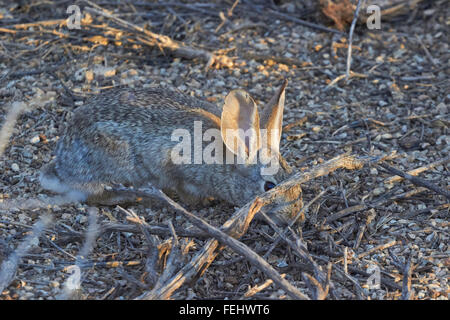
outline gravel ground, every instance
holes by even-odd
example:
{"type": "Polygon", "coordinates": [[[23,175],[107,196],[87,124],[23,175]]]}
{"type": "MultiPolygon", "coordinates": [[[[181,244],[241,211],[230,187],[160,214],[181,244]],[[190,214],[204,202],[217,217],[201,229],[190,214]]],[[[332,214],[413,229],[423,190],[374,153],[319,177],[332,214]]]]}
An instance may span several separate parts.
{"type": "MultiPolygon", "coordinates": [[[[19,117],[0,161],[0,203],[24,203],[28,199],[45,199],[52,195],[38,186],[39,169],[51,160],[56,143],[74,110],[103,89],[123,85],[132,87],[167,86],[220,105],[230,89],[244,88],[260,103],[267,101],[285,77],[290,81],[286,93],[285,128],[281,141],[282,154],[295,171],[305,170],[345,152],[362,156],[398,153],[388,164],[405,172],[441,161],[418,175],[445,190],[449,187],[448,156],[450,151],[448,5],[445,1],[431,1],[411,19],[383,22],[380,30],[367,30],[364,24],[357,25],[353,41],[352,70],[355,74],[349,81],[335,79],[345,73],[347,55],[346,36],[316,30],[267,14],[247,14],[249,1],[238,4],[221,28],[220,11],[226,12],[234,2],[209,1],[207,5],[192,5],[197,11],[186,7],[114,5],[114,1],[96,2],[125,20],[193,46],[211,51],[218,50],[234,59],[232,68],[206,68],[205,61],[162,55],[159,49],[120,37],[116,31],[109,30],[109,38],[104,37],[105,26],[118,27],[108,19],[83,12],[83,21],[94,21],[80,31],[53,24],[28,25],[17,29],[13,25],[66,18],[66,4],[52,5],[36,1],[20,1],[21,5],[4,2],[0,7],[0,122],[4,122],[13,102],[22,101],[32,106],[19,117]],[[259,24],[239,29],[250,22],[259,24]]],[[[294,229],[301,234],[314,260],[326,270],[328,262],[332,263],[330,299],[449,299],[449,203],[445,197],[401,179],[390,180],[394,175],[375,165],[358,170],[339,170],[303,185],[303,200],[306,204],[322,191],[327,190],[307,211],[305,221],[294,229]],[[374,269],[381,271],[380,288],[371,288],[367,281],[374,269]],[[403,280],[410,272],[410,290],[405,290],[403,280]],[[362,210],[350,209],[363,204],[362,210]]],[[[0,211],[0,263],[6,264],[42,215],[48,212],[53,219],[38,239],[30,239],[12,280],[0,295],[0,299],[53,299],[64,297],[64,285],[70,274],[68,268],[82,251],[90,221],[88,204],[77,204],[25,209],[11,208],[0,211]]],[[[152,288],[147,276],[146,264],[151,248],[145,234],[136,230],[103,232],[98,236],[82,270],[82,284],[75,297],[82,299],[133,299],[152,288]]],[[[172,295],[173,299],[242,299],[248,289],[263,284],[268,278],[231,249],[225,248],[196,282],[184,285],[172,295]]],[[[136,203],[123,209],[115,207],[98,207],[97,224],[118,223],[133,226],[129,213],[134,212],[151,226],[166,226],[169,219],[177,230],[196,230],[189,222],[169,208],[151,208],[136,203]]],[[[265,259],[290,282],[306,294],[311,294],[301,274],[309,272],[284,242],[280,242],[265,259]]],[[[241,241],[262,256],[270,249],[276,234],[266,223],[254,221],[241,241]]],[[[191,211],[219,228],[237,208],[215,201],[211,206],[187,207],[191,211]]],[[[283,1],[276,9],[285,14],[330,27],[333,23],[318,13],[303,14],[303,5],[283,1]]],[[[248,298],[267,299],[287,299],[286,293],[272,284],[248,298]]],[[[205,238],[193,237],[183,263],[188,262],[205,243],[205,238]]],[[[159,235],[161,253],[171,238],[171,233],[159,235]]]]}

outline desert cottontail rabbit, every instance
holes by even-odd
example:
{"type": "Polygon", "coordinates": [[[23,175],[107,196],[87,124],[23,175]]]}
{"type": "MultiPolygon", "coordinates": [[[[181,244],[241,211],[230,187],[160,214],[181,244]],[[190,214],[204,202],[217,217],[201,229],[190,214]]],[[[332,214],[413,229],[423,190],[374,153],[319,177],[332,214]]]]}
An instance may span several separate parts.
{"type": "Polygon", "coordinates": [[[255,102],[244,90],[233,90],[227,96],[222,108],[169,89],[132,89],[128,88],[108,90],[88,100],[86,104],[76,110],[56,148],[56,158],[41,171],[40,183],[45,189],[66,194],[80,201],[92,201],[105,204],[115,202],[105,196],[107,187],[116,184],[130,185],[136,187],[150,183],[157,188],[175,191],[183,201],[191,203],[210,197],[224,200],[237,205],[245,204],[255,196],[271,188],[285,176],[285,167],[279,165],[279,146],[287,80],[260,113],[255,102]],[[243,136],[243,131],[249,134],[243,136]]]}

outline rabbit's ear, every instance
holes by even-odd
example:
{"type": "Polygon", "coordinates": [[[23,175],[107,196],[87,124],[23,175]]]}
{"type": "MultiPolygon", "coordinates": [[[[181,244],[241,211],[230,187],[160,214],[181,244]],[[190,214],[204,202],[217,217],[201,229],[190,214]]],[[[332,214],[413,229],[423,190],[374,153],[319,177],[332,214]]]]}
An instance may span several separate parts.
{"type": "Polygon", "coordinates": [[[240,90],[233,90],[226,97],[221,116],[221,132],[222,138],[226,146],[232,153],[250,161],[254,159],[260,147],[261,140],[259,122],[260,124],[259,116],[256,103],[247,92],[240,90]]]}
{"type": "Polygon", "coordinates": [[[267,130],[267,139],[268,149],[277,153],[279,153],[279,147],[281,138],[282,130],[282,125],[283,115],[285,100],[285,89],[289,81],[284,80],[282,86],[278,89],[276,93],[266,105],[262,111],[261,116],[261,127],[267,130]]]}

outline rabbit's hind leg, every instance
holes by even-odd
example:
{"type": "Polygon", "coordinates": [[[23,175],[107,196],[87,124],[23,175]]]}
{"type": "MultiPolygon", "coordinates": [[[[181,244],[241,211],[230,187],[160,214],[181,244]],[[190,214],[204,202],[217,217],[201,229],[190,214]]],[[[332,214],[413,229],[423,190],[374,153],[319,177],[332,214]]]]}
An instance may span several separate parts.
{"type": "Polygon", "coordinates": [[[79,202],[83,202],[87,199],[89,192],[81,191],[82,189],[76,188],[72,186],[64,181],[57,175],[55,167],[55,163],[54,161],[43,168],[39,177],[40,183],[43,188],[50,191],[57,193],[66,195],[71,201],[79,202]]]}
{"type": "Polygon", "coordinates": [[[112,188],[114,189],[105,189],[102,193],[93,194],[88,197],[86,201],[89,204],[109,206],[117,205],[122,204],[129,204],[138,203],[142,201],[142,197],[139,197],[135,190],[131,189],[125,189],[119,188],[121,189],[112,188]]]}

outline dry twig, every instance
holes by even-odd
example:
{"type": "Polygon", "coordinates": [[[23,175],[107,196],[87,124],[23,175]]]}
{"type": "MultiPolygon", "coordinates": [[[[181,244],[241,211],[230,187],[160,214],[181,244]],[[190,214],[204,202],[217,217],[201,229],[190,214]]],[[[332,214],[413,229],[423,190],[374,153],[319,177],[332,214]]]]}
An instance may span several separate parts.
{"type": "Polygon", "coordinates": [[[390,172],[408,180],[414,184],[419,186],[424,187],[446,197],[446,198],[450,200],[450,192],[447,190],[445,190],[434,184],[428,181],[411,175],[400,170],[390,166],[384,163],[380,163],[379,166],[385,169],[390,172]]]}
{"type": "Polygon", "coordinates": [[[39,221],[35,223],[30,234],[24,239],[16,249],[8,258],[4,260],[0,267],[0,294],[9,284],[13,279],[20,261],[23,257],[30,249],[33,245],[35,246],[39,240],[39,238],[51,221],[51,216],[43,216],[39,221]]]}
{"type": "Polygon", "coordinates": [[[350,77],[351,61],[352,49],[353,35],[357,20],[358,20],[359,12],[361,5],[361,4],[365,2],[365,0],[358,0],[357,6],[354,13],[354,17],[351,25],[349,33],[348,48],[346,71],[345,78],[347,82],[349,78],[350,77]]]}
{"type": "Polygon", "coordinates": [[[124,20],[113,15],[104,9],[100,10],[88,7],[84,9],[89,12],[103,16],[115,22],[120,25],[127,27],[142,34],[142,37],[137,37],[141,42],[151,46],[156,46],[162,50],[169,50],[176,56],[188,59],[200,58],[207,61],[207,68],[214,65],[219,68],[224,67],[233,67],[233,61],[228,57],[224,55],[214,54],[208,51],[188,46],[180,42],[174,40],[167,36],[154,33],[139,26],[124,20]]]}
{"type": "Polygon", "coordinates": [[[7,115],[4,123],[0,131],[0,157],[2,156],[5,149],[8,143],[13,130],[15,124],[17,120],[20,115],[26,108],[25,103],[21,102],[14,102],[11,107],[7,115]]]}
{"type": "MultiPolygon", "coordinates": [[[[411,176],[415,176],[421,173],[432,169],[436,167],[447,163],[450,162],[450,156],[448,156],[444,158],[424,166],[405,172],[411,176]]],[[[405,178],[397,175],[386,180],[384,184],[391,184],[400,181],[405,178]]]]}

